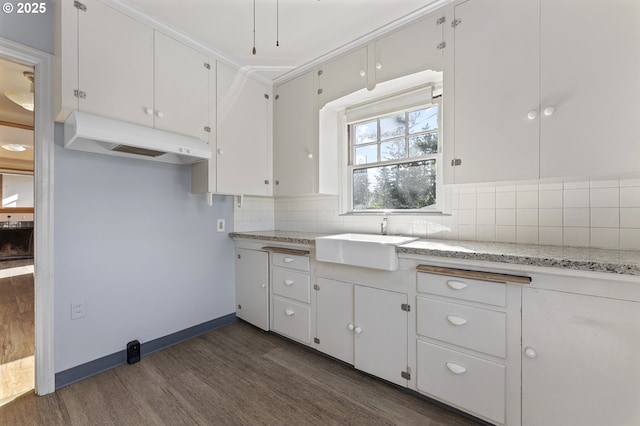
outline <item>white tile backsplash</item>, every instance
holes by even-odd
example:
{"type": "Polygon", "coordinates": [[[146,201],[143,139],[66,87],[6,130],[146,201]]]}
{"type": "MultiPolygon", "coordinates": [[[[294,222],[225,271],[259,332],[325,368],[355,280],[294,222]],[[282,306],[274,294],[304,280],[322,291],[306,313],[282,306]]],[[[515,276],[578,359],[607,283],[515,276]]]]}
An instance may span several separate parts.
{"type": "MultiPolygon", "coordinates": [[[[640,177],[632,176],[619,179],[594,180],[580,179],[516,183],[510,182],[476,185],[452,185],[445,188],[450,197],[447,203],[451,208],[447,215],[388,215],[388,233],[413,235],[421,237],[441,239],[460,239],[537,244],[634,249],[640,250],[640,177]]],[[[236,207],[234,214],[235,230],[244,231],[272,229],[329,233],[352,232],[379,233],[382,216],[338,215],[338,196],[308,196],[276,199],[246,196],[243,208],[236,207]]]]}

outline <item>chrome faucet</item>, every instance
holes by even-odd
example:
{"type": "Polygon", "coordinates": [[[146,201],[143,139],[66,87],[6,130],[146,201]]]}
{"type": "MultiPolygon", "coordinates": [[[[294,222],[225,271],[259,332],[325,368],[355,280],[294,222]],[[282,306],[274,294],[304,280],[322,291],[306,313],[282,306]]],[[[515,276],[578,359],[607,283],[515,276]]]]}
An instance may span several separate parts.
{"type": "Polygon", "coordinates": [[[386,235],[387,233],[387,218],[385,217],[383,217],[382,221],[380,224],[380,229],[381,235],[386,235]]]}

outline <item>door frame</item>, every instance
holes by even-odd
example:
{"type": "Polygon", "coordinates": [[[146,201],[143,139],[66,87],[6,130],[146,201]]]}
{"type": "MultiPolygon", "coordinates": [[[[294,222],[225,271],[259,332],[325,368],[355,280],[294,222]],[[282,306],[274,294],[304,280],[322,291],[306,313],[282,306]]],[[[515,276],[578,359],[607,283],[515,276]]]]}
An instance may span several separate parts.
{"type": "Polygon", "coordinates": [[[54,263],[53,244],[54,221],[53,217],[54,209],[54,138],[55,128],[53,112],[53,56],[47,53],[0,37],[0,56],[34,67],[35,72],[34,169],[35,194],[34,225],[34,253],[35,267],[34,271],[35,287],[35,390],[38,395],[44,395],[55,391],[54,338],[54,280],[53,267],[54,263]]]}

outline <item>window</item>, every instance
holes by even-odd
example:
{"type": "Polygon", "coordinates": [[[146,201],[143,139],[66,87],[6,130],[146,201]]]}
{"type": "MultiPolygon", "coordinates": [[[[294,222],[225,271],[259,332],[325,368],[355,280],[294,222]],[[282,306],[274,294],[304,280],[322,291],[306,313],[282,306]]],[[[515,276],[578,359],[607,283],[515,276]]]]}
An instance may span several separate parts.
{"type": "Polygon", "coordinates": [[[437,178],[437,169],[440,159],[440,105],[437,100],[431,103],[382,115],[369,117],[348,123],[349,153],[349,174],[351,198],[351,211],[356,212],[384,210],[413,211],[431,210],[436,208],[437,178]]]}

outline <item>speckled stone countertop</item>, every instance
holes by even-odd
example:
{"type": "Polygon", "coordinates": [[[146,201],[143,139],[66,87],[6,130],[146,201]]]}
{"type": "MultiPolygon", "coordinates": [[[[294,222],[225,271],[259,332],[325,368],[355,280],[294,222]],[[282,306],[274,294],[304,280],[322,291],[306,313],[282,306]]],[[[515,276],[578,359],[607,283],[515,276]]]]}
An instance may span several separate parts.
{"type": "MultiPolygon", "coordinates": [[[[399,246],[396,251],[400,254],[410,254],[459,259],[556,268],[640,276],[640,251],[554,246],[447,240],[434,240],[423,239],[399,246]]],[[[299,244],[314,246],[316,237],[330,234],[282,231],[257,231],[255,232],[236,232],[229,234],[233,238],[241,238],[284,243],[299,244]]]]}

